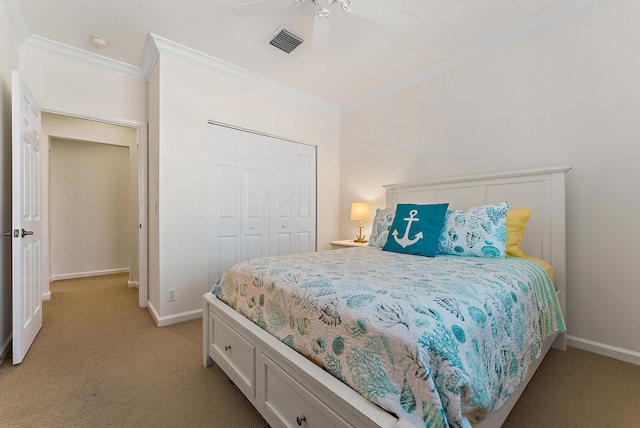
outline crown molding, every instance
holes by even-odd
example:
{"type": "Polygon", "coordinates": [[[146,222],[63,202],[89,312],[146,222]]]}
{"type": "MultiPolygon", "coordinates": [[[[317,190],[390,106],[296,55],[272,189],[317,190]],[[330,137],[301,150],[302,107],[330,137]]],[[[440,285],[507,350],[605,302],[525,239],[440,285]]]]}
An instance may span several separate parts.
{"type": "Polygon", "coordinates": [[[153,35],[147,36],[147,41],[144,48],[140,64],[140,67],[142,75],[145,76],[145,80],[148,81],[150,77],[151,73],[159,55],[158,49],[155,43],[153,35]]]}
{"type": "Polygon", "coordinates": [[[120,61],[115,60],[83,50],[61,43],[36,35],[32,35],[21,45],[65,58],[83,63],[138,79],[146,80],[140,68],[120,61]]]}
{"type": "Polygon", "coordinates": [[[340,113],[340,105],[315,96],[254,73],[239,67],[223,61],[188,47],[179,44],[154,34],[149,35],[153,40],[158,52],[225,75],[248,81],[298,99],[308,102],[314,103],[330,110],[340,113]]]}
{"type": "Polygon", "coordinates": [[[3,0],[7,14],[17,40],[21,45],[138,79],[147,81],[160,52],[207,69],[229,76],[254,83],[292,97],[316,104],[338,113],[346,113],[374,102],[489,53],[519,41],[568,20],[610,3],[615,0],[571,0],[460,51],[455,54],[371,92],[340,105],[272,80],[164,38],[154,34],[149,35],[139,67],[105,57],[32,34],[28,22],[26,12],[21,0],[3,0]]]}
{"type": "Polygon", "coordinates": [[[24,43],[31,35],[31,30],[29,25],[25,8],[21,0],[4,0],[3,3],[16,38],[17,42],[20,44],[24,43]]]}
{"type": "Polygon", "coordinates": [[[571,0],[536,16],[513,27],[492,36],[467,48],[463,49],[452,55],[376,90],[341,105],[341,112],[346,113],[374,102],[449,70],[504,47],[512,44],[554,26],[600,7],[615,0],[571,0]]]}

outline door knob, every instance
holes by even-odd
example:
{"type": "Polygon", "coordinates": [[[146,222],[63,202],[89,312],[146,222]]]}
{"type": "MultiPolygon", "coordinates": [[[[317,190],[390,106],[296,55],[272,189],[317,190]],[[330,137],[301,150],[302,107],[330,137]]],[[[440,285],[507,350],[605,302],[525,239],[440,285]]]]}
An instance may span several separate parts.
{"type": "Polygon", "coordinates": [[[33,235],[33,231],[28,231],[24,229],[22,229],[22,235],[23,239],[26,235],[33,235]]]}

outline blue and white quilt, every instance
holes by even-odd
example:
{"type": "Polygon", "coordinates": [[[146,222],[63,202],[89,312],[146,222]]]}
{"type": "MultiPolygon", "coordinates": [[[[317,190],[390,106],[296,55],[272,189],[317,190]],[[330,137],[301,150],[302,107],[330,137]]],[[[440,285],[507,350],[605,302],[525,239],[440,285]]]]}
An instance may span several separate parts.
{"type": "Polygon", "coordinates": [[[363,247],[287,256],[260,258],[239,263],[225,273],[212,293],[249,319],[300,353],[316,361],[337,378],[374,403],[420,427],[459,427],[481,420],[500,405],[525,378],[529,364],[539,356],[542,342],[554,332],[564,331],[564,323],[553,286],[544,270],[533,262],[522,259],[496,259],[453,256],[423,257],[381,251],[377,248],[363,247]]]}

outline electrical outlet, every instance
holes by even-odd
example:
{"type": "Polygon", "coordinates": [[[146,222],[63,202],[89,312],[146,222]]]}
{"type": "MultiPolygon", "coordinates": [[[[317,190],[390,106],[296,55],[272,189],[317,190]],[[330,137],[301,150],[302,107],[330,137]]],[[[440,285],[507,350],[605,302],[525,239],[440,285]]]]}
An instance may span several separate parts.
{"type": "Polygon", "coordinates": [[[167,296],[167,301],[175,301],[175,293],[176,289],[175,288],[173,289],[168,289],[167,296]]]}

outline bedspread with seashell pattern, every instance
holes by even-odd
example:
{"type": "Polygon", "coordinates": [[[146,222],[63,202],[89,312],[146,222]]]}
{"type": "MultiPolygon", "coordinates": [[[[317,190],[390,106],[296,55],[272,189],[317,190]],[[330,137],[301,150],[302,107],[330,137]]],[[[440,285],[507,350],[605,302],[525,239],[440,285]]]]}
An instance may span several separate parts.
{"type": "Polygon", "coordinates": [[[316,361],[334,376],[366,398],[399,417],[405,418],[422,427],[464,426],[482,419],[501,404],[525,378],[529,364],[538,357],[544,339],[555,332],[564,331],[564,323],[552,284],[544,270],[534,263],[523,259],[487,259],[474,257],[440,256],[433,258],[393,253],[370,247],[363,247],[286,256],[259,258],[239,263],[226,272],[211,292],[259,326],[298,352],[316,361]]]}

